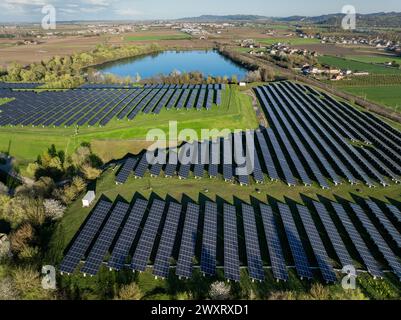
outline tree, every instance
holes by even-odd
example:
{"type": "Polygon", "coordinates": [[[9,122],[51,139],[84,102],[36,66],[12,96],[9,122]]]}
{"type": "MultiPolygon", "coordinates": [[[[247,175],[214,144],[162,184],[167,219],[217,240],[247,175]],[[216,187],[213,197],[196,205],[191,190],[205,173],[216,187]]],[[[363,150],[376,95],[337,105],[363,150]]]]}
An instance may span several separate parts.
{"type": "Polygon", "coordinates": [[[230,291],[230,286],[224,282],[213,282],[210,288],[209,295],[212,300],[228,300],[231,298],[230,291]]]}
{"type": "Polygon", "coordinates": [[[28,246],[30,241],[32,241],[34,237],[34,231],[31,225],[27,223],[26,223],[22,225],[10,235],[11,249],[13,253],[18,254],[28,246]]]}
{"type": "Polygon", "coordinates": [[[8,276],[0,280],[0,301],[3,300],[16,300],[20,299],[18,292],[15,287],[12,277],[8,276]]]}
{"type": "Polygon", "coordinates": [[[133,283],[126,285],[122,286],[119,291],[116,297],[115,296],[115,300],[140,300],[143,296],[142,292],[137,284],[133,282],[133,283]]]}
{"type": "Polygon", "coordinates": [[[0,183],[0,195],[4,195],[8,194],[8,187],[1,182],[0,183]]]}
{"type": "Polygon", "coordinates": [[[62,205],[60,201],[53,199],[45,199],[43,203],[45,211],[46,217],[51,219],[52,220],[58,220],[62,218],[66,209],[66,207],[62,205]]]}
{"type": "Polygon", "coordinates": [[[103,172],[99,169],[94,168],[87,164],[86,164],[81,167],[81,170],[87,180],[94,180],[98,178],[101,174],[103,172]]]}

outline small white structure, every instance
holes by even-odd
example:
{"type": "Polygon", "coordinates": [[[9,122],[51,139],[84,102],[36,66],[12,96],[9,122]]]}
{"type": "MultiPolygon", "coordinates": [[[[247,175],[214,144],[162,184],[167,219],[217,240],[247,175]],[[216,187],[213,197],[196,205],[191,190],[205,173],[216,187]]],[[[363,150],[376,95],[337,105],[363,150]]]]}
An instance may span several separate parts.
{"type": "Polygon", "coordinates": [[[247,83],[246,85],[246,82],[240,82],[239,85],[241,87],[246,87],[247,83]]]}
{"type": "Polygon", "coordinates": [[[93,201],[94,201],[96,196],[94,191],[88,191],[84,198],[82,200],[82,206],[85,207],[89,207],[93,201]]]}

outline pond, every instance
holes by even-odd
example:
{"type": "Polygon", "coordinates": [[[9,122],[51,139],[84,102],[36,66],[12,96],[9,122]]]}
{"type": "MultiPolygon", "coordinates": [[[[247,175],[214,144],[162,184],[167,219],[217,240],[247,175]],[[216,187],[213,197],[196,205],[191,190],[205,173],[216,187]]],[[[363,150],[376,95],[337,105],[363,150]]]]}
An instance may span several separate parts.
{"type": "Polygon", "coordinates": [[[198,51],[165,51],[160,53],[120,60],[102,65],[96,68],[103,73],[110,73],[122,77],[130,76],[134,78],[138,74],[144,79],[162,74],[167,75],[174,71],[185,72],[197,71],[202,73],[206,77],[210,75],[214,77],[221,76],[226,76],[230,77],[236,75],[240,81],[246,76],[248,70],[236,63],[220,54],[216,51],[198,51]]]}

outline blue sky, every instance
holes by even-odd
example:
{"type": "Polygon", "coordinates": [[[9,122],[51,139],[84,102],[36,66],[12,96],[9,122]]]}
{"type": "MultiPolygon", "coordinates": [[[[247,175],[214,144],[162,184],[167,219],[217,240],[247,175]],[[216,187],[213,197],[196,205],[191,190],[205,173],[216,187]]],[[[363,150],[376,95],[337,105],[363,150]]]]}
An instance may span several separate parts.
{"type": "Polygon", "coordinates": [[[350,4],[355,6],[358,13],[367,13],[383,11],[401,11],[401,0],[384,0],[380,1],[374,0],[308,0],[304,1],[292,0],[203,0],[82,0],[0,0],[0,22],[19,22],[23,21],[40,22],[42,17],[41,10],[44,5],[49,4],[54,5],[57,11],[57,20],[131,20],[154,19],[167,19],[201,15],[206,14],[255,14],[273,16],[308,15],[308,16],[340,12],[343,5],[350,4]]]}

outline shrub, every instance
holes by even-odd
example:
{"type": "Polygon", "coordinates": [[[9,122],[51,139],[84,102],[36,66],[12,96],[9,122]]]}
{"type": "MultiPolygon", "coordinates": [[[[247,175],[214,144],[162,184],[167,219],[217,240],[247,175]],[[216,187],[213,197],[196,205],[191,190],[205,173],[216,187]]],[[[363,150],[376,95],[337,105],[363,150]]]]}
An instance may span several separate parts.
{"type": "Polygon", "coordinates": [[[87,180],[94,180],[98,178],[101,174],[103,172],[99,169],[94,168],[89,165],[86,164],[81,167],[81,170],[87,180]]]}
{"type": "Polygon", "coordinates": [[[0,301],[3,300],[17,300],[20,298],[18,292],[15,288],[15,286],[12,278],[10,277],[6,277],[0,280],[0,301]]]}
{"type": "Polygon", "coordinates": [[[27,223],[25,223],[11,234],[10,236],[11,248],[12,252],[18,254],[25,249],[28,245],[33,239],[35,234],[33,229],[31,225],[27,223]]]}
{"type": "Polygon", "coordinates": [[[212,300],[226,300],[230,299],[231,295],[230,294],[230,286],[224,282],[214,282],[211,286],[210,288],[209,295],[212,300]]]}
{"type": "Polygon", "coordinates": [[[296,295],[294,292],[290,291],[275,291],[277,292],[273,292],[269,295],[268,300],[296,300],[296,295]]]}
{"type": "Polygon", "coordinates": [[[142,292],[137,284],[133,282],[133,283],[126,285],[122,286],[119,291],[117,297],[115,297],[115,300],[140,300],[143,296],[142,292]]]}
{"type": "Polygon", "coordinates": [[[66,207],[62,205],[60,201],[53,199],[45,199],[43,203],[46,217],[51,219],[52,220],[57,220],[62,218],[66,209],[66,207]]]}

